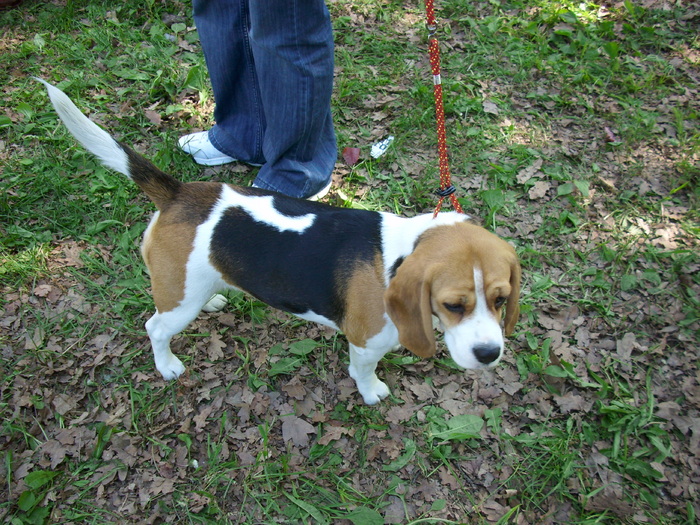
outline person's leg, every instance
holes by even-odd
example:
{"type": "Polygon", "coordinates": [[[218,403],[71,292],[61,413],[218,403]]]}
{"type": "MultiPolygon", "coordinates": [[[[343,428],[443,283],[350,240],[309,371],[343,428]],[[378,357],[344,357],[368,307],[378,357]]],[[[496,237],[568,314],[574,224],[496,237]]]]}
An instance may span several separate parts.
{"type": "Polygon", "coordinates": [[[216,123],[209,131],[208,138],[217,150],[243,162],[264,163],[262,148],[265,120],[249,37],[249,25],[248,0],[193,0],[194,16],[211,81],[215,102],[214,118],[216,123]]]}
{"type": "Polygon", "coordinates": [[[283,192],[294,197],[308,197],[328,185],[337,157],[337,148],[330,108],[333,79],[333,38],[330,16],[323,0],[267,0],[250,2],[250,42],[258,78],[266,122],[263,144],[263,155],[266,160],[255,181],[256,186],[283,192]]]}

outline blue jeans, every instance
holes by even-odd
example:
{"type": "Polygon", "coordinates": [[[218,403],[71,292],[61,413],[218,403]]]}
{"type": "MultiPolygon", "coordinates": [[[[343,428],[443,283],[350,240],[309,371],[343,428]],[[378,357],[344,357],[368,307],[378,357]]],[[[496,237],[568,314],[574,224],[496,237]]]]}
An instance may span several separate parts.
{"type": "Polygon", "coordinates": [[[329,12],[323,0],[193,0],[194,16],[210,76],[216,105],[214,115],[216,123],[209,132],[209,139],[218,150],[241,161],[263,164],[254,183],[260,187],[282,192],[295,197],[308,197],[328,185],[337,157],[337,148],[330,107],[334,70],[332,29],[329,12]]]}

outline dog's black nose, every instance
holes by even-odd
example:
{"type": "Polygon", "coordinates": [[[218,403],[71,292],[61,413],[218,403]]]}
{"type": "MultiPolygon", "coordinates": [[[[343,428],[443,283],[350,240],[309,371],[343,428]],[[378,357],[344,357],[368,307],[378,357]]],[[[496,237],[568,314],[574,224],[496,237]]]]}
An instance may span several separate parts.
{"type": "Polygon", "coordinates": [[[497,360],[500,355],[500,345],[486,343],[477,345],[473,349],[474,355],[480,363],[487,365],[492,363],[497,360]]]}

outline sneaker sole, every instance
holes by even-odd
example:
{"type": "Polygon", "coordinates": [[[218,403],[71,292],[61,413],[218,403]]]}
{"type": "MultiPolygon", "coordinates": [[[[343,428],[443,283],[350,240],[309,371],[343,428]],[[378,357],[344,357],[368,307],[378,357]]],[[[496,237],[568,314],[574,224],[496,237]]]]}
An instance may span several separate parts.
{"type": "Polygon", "coordinates": [[[321,190],[317,193],[309,197],[307,197],[307,200],[312,201],[316,201],[324,197],[328,194],[330,190],[332,185],[332,181],[331,181],[321,190]]]}
{"type": "Polygon", "coordinates": [[[222,157],[218,157],[203,159],[197,158],[197,155],[191,155],[193,159],[197,164],[205,166],[214,166],[226,164],[238,161],[236,159],[228,156],[222,157]]]}

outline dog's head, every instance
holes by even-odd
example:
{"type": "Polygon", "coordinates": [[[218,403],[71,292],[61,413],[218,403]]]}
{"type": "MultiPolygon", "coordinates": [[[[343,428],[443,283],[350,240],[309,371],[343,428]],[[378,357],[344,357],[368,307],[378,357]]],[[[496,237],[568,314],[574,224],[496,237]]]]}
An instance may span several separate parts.
{"type": "Polygon", "coordinates": [[[454,361],[463,368],[481,368],[497,364],[503,354],[504,340],[501,322],[503,317],[505,334],[510,336],[518,319],[521,270],[515,251],[508,243],[478,226],[466,222],[432,228],[421,236],[414,251],[399,266],[385,294],[385,305],[389,316],[397,327],[401,344],[417,355],[423,357],[434,356],[436,345],[432,320],[435,314],[445,332],[445,342],[454,361]]]}

